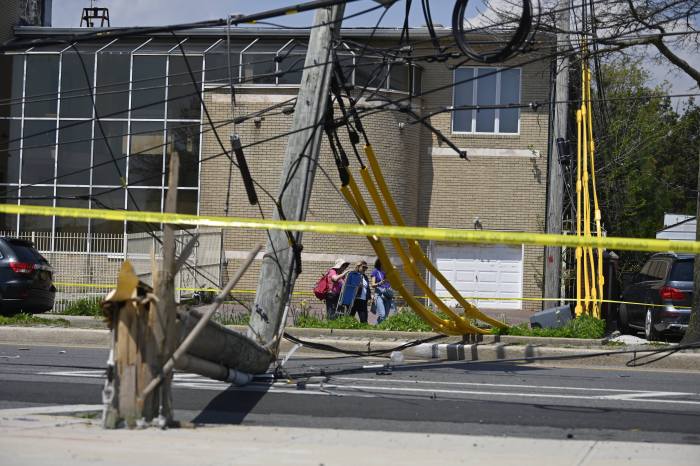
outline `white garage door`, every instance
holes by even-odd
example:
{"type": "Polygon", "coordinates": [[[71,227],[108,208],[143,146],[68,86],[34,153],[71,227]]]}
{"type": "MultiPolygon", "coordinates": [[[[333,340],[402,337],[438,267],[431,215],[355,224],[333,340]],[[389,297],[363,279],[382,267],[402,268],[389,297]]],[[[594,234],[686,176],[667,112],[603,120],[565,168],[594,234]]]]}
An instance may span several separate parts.
{"type": "MultiPolygon", "coordinates": [[[[436,245],[434,250],[437,268],[463,296],[479,307],[493,309],[520,309],[522,303],[518,300],[486,300],[477,298],[522,298],[523,256],[521,247],[517,247],[498,245],[436,245]]],[[[434,289],[438,296],[448,296],[449,294],[441,283],[435,280],[434,289]]],[[[447,305],[455,305],[457,301],[446,299],[447,305]]]]}

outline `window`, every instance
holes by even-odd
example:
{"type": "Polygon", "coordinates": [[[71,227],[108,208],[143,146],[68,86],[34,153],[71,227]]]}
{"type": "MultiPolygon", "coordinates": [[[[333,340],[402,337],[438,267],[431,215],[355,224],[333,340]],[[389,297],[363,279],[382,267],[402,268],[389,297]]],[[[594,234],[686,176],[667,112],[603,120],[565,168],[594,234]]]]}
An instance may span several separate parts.
{"type": "Polygon", "coordinates": [[[17,183],[19,178],[19,164],[20,158],[19,154],[21,122],[20,120],[0,120],[0,183],[17,183]]]}
{"type": "Polygon", "coordinates": [[[132,122],[131,148],[129,159],[129,186],[161,186],[163,169],[163,134],[164,130],[162,122],[132,122]]]}
{"type": "MultiPolygon", "coordinates": [[[[198,186],[199,152],[199,124],[194,125],[190,123],[168,123],[167,144],[166,148],[167,152],[165,174],[169,172],[169,162],[171,154],[176,151],[179,156],[179,178],[178,185],[181,187],[194,187],[198,186]]],[[[167,177],[164,181],[164,185],[167,186],[168,182],[167,177]]]]}
{"type": "Polygon", "coordinates": [[[164,118],[165,81],[166,67],[166,56],[133,56],[132,118],[164,118]]]}
{"type": "MultiPolygon", "coordinates": [[[[53,196],[54,198],[53,188],[49,187],[39,187],[33,186],[31,187],[22,187],[21,194],[21,204],[26,205],[53,206],[53,196]]],[[[20,219],[20,231],[27,231],[52,232],[52,217],[44,216],[40,216],[22,215],[20,219]]]]}
{"type": "Polygon", "coordinates": [[[128,93],[129,89],[129,78],[130,56],[127,51],[115,51],[111,52],[101,52],[97,54],[97,87],[96,104],[98,115],[103,118],[126,118],[129,105],[128,93]]]}
{"type": "Polygon", "coordinates": [[[61,77],[61,99],[60,114],[62,118],[91,118],[93,110],[92,100],[90,96],[94,73],[94,54],[78,54],[74,52],[67,52],[62,54],[61,77]],[[84,63],[85,69],[82,68],[84,63]]]}
{"type": "Polygon", "coordinates": [[[672,269],[670,278],[668,279],[671,281],[693,281],[694,260],[683,260],[675,263],[672,269]]]}
{"type": "Polygon", "coordinates": [[[6,72],[0,82],[0,117],[5,117],[10,116],[17,117],[21,117],[21,101],[23,81],[24,65],[24,55],[8,55],[0,54],[0,69],[5,70],[13,69],[11,74],[6,72]]]}
{"type": "MultiPolygon", "coordinates": [[[[58,188],[56,196],[56,207],[89,208],[89,203],[88,198],[89,188],[58,188]]],[[[77,233],[87,231],[88,219],[65,217],[56,217],[55,227],[56,233],[77,233]]],[[[75,238],[66,239],[61,241],[57,239],[56,250],[73,250],[86,248],[86,241],[84,237],[79,240],[75,238]],[[80,240],[80,245],[75,243],[80,240]]]]}
{"type": "Polygon", "coordinates": [[[27,184],[33,183],[46,184],[53,184],[55,161],[56,137],[56,120],[30,120],[25,122],[24,133],[24,140],[22,160],[22,183],[27,184]]]}
{"type": "MultiPolygon", "coordinates": [[[[125,200],[125,189],[93,189],[91,197],[92,201],[92,208],[116,210],[124,210],[125,200]]],[[[116,234],[122,234],[124,231],[124,224],[120,221],[112,221],[100,219],[90,219],[91,230],[93,233],[116,234]]]]}
{"type": "Polygon", "coordinates": [[[59,55],[55,54],[51,55],[37,54],[27,56],[25,117],[55,117],[57,106],[59,55]]]}
{"type": "Polygon", "coordinates": [[[454,110],[452,118],[452,132],[481,133],[494,133],[517,134],[519,129],[519,108],[492,108],[496,106],[518,104],[520,100],[520,69],[503,70],[498,68],[457,68],[454,74],[454,90],[453,103],[454,107],[473,106],[483,106],[487,108],[454,110]]]}
{"type": "Polygon", "coordinates": [[[120,186],[122,182],[121,178],[125,176],[126,161],[125,158],[126,154],[127,128],[126,122],[120,122],[102,121],[101,125],[95,124],[95,133],[93,163],[93,176],[92,181],[93,185],[101,185],[120,186]],[[104,134],[100,129],[100,125],[104,131],[104,134]],[[105,143],[105,139],[108,142],[109,146],[105,143]]]}
{"type": "Polygon", "coordinates": [[[91,158],[90,154],[91,148],[92,121],[82,121],[60,120],[58,153],[57,174],[57,184],[81,184],[88,185],[90,181],[90,172],[91,158]]]}
{"type": "Polygon", "coordinates": [[[200,103],[197,91],[201,89],[201,84],[202,56],[188,56],[186,57],[174,55],[170,57],[168,76],[169,75],[168,93],[167,114],[167,119],[199,119],[200,115],[200,103]],[[194,75],[195,83],[192,82],[192,78],[187,67],[188,63],[194,75]]]}

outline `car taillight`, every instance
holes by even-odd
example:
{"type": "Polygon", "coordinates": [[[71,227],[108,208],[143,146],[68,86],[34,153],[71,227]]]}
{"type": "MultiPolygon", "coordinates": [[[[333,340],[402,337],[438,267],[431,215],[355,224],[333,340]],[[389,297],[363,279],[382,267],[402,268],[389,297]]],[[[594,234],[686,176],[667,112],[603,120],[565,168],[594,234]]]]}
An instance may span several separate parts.
{"type": "Polygon", "coordinates": [[[664,300],[679,301],[683,300],[687,297],[685,293],[673,287],[665,286],[660,289],[660,298],[664,300]]]}
{"type": "Polygon", "coordinates": [[[34,270],[34,264],[29,263],[10,261],[10,266],[13,271],[18,274],[31,274],[34,270]]]}

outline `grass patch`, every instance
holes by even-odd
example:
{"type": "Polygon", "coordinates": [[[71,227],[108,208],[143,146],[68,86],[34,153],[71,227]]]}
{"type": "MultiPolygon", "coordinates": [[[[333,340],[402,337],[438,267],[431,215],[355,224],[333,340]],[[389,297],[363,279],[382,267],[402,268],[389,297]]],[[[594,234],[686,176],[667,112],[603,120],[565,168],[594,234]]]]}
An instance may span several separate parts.
{"type": "Polygon", "coordinates": [[[375,326],[359,322],[355,317],[347,316],[341,316],[333,320],[322,319],[311,315],[300,315],[296,320],[295,327],[306,328],[352,329],[398,331],[415,332],[432,331],[432,328],[426,323],[414,312],[407,308],[403,308],[378,325],[375,326]]]}
{"type": "Polygon", "coordinates": [[[38,317],[27,313],[20,313],[12,316],[0,316],[0,326],[40,326],[63,327],[69,327],[70,323],[64,319],[50,319],[38,317]]]}
{"type": "Polygon", "coordinates": [[[528,324],[524,323],[503,329],[494,328],[493,333],[503,335],[526,336],[552,337],[567,338],[594,339],[604,338],[605,330],[605,321],[589,316],[583,315],[568,322],[565,326],[558,328],[529,328],[528,324]]]}
{"type": "Polygon", "coordinates": [[[100,305],[100,302],[92,299],[83,298],[72,302],[61,312],[62,315],[79,316],[90,316],[98,318],[102,318],[102,313],[100,305]]]}
{"type": "Polygon", "coordinates": [[[224,326],[229,325],[248,325],[250,318],[250,314],[246,313],[228,313],[224,314],[215,314],[212,318],[212,320],[224,326]]]}

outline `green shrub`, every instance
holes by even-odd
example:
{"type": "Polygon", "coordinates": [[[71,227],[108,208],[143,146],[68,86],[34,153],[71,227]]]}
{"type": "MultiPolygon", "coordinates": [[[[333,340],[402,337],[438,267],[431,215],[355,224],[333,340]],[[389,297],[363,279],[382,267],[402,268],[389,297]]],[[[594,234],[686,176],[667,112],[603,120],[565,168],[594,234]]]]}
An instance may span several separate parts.
{"type": "Polygon", "coordinates": [[[100,302],[93,299],[84,298],[72,302],[63,310],[61,314],[75,316],[85,316],[102,317],[102,313],[100,305],[100,302]]]}
{"type": "Polygon", "coordinates": [[[355,317],[347,316],[341,316],[333,320],[326,320],[310,315],[302,315],[297,318],[296,325],[297,327],[306,328],[320,328],[343,329],[370,329],[373,327],[368,324],[364,324],[358,321],[355,317]]]}
{"type": "Polygon", "coordinates": [[[403,308],[376,326],[376,329],[380,330],[401,331],[417,332],[420,331],[433,331],[432,327],[428,324],[418,315],[414,311],[409,308],[403,308]]]}
{"type": "Polygon", "coordinates": [[[491,332],[502,335],[529,336],[570,338],[595,339],[603,338],[605,331],[605,321],[591,316],[583,315],[568,322],[565,326],[558,328],[529,328],[528,324],[524,323],[503,329],[494,328],[491,332]]]}

